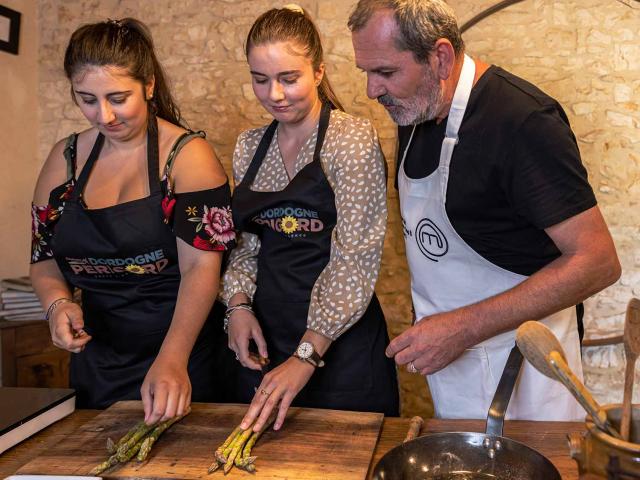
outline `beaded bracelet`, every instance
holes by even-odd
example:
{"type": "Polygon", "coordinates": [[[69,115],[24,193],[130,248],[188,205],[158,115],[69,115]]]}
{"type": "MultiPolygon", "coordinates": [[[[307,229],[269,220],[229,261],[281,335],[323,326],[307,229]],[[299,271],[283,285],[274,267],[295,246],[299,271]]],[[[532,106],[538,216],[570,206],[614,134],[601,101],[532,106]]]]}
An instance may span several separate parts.
{"type": "Polygon", "coordinates": [[[230,318],[233,313],[238,310],[245,310],[254,313],[252,307],[250,303],[238,303],[238,304],[228,307],[225,313],[223,320],[223,329],[224,333],[228,333],[228,327],[230,318]]]}
{"type": "Polygon", "coordinates": [[[48,308],[45,315],[45,320],[48,321],[53,314],[55,310],[60,304],[69,302],[74,303],[72,299],[66,297],[62,297],[53,301],[48,308]]]}

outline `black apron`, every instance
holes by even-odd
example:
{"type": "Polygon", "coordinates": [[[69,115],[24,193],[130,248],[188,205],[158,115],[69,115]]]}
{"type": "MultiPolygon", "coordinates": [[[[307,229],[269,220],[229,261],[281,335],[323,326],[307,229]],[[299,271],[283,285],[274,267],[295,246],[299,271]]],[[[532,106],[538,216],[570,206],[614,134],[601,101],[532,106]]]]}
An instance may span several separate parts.
{"type": "MultiPolygon", "coordinates": [[[[257,288],[253,301],[254,308],[267,344],[272,368],[291,357],[307,328],[307,318],[311,294],[314,284],[329,261],[331,248],[331,237],[337,216],[334,193],[322,169],[320,154],[330,117],[330,108],[325,104],[322,109],[313,161],[302,168],[283,190],[275,192],[255,192],[250,188],[267,152],[277,126],[276,120],[270,124],[261,141],[242,181],[235,189],[232,202],[234,222],[238,229],[259,235],[260,251],[258,257],[257,288]]],[[[316,370],[308,383],[294,400],[293,405],[346,410],[382,412],[394,416],[398,415],[398,389],[394,362],[385,356],[384,351],[389,342],[384,316],[375,294],[363,317],[332,344],[324,357],[325,366],[316,370]]],[[[239,401],[250,402],[261,379],[260,373],[243,367],[239,373],[239,401]]]]}
{"type": "MultiPolygon", "coordinates": [[[[75,184],[71,197],[66,202],[52,241],[55,260],[68,283],[82,290],[82,306],[86,331],[93,337],[83,352],[71,356],[70,383],[77,393],[77,407],[82,408],[105,408],[116,401],[140,399],[140,387],[160,348],[171,322],[180,282],[176,237],[169,226],[165,224],[161,206],[162,194],[159,177],[158,136],[156,118],[151,116],[147,137],[148,176],[150,193],[148,197],[98,209],[87,209],[82,197],[85,186],[103,145],[105,136],[99,134],[88,159],[75,184]]],[[[228,369],[225,362],[226,338],[222,332],[222,309],[215,305],[192,350],[188,366],[193,401],[224,401],[228,388],[225,384],[228,369]]]]}

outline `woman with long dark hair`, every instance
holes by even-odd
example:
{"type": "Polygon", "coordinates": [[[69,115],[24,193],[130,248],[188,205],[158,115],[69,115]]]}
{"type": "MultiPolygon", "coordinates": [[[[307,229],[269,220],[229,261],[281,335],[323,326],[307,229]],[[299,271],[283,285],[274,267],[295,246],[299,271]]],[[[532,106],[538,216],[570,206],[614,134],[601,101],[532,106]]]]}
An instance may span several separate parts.
{"type": "Polygon", "coordinates": [[[226,366],[222,364],[225,351],[221,315],[216,316],[212,306],[217,293],[223,253],[236,243],[230,211],[230,189],[223,169],[202,133],[186,130],[156,55],[149,29],[138,20],[127,18],[82,26],[73,33],[65,53],[64,68],[71,85],[72,98],[92,127],[57,143],[44,164],[35,189],[33,209],[33,238],[31,280],[47,314],[54,344],[73,353],[70,372],[71,384],[77,391],[78,406],[103,409],[118,400],[142,398],[147,423],[183,413],[192,399],[198,401],[224,400],[226,366]],[[73,289],[82,290],[82,306],[73,301],[73,289]]]}
{"type": "Polygon", "coordinates": [[[246,429],[257,419],[253,428],[259,430],[275,407],[280,406],[274,428],[280,429],[290,403],[310,407],[383,412],[388,415],[398,415],[398,393],[394,363],[383,354],[388,341],[384,316],[373,291],[380,265],[387,216],[384,160],[371,122],[346,114],[327,80],[318,30],[306,13],[298,6],[269,10],[254,22],[245,45],[255,96],[274,119],[270,125],[242,133],[237,142],[233,162],[236,186],[233,197],[234,220],[241,234],[238,248],[232,253],[223,281],[223,297],[228,305],[226,317],[230,344],[244,368],[239,373],[239,398],[252,403],[242,423],[246,429]],[[260,356],[269,358],[271,370],[262,377],[260,363],[251,355],[252,341],[260,356]]]}

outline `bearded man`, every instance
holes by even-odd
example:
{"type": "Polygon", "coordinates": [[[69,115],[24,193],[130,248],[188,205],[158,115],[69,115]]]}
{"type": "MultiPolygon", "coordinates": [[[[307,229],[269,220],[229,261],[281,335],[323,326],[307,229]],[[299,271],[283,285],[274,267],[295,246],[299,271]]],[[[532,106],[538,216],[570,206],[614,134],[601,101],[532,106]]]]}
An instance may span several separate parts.
{"type": "MultiPolygon", "coordinates": [[[[547,325],[562,343],[570,367],[581,378],[580,340],[576,308],[583,300],[615,282],[620,276],[620,267],[612,240],[598,207],[565,112],[557,102],[530,83],[494,65],[468,57],[453,11],[442,0],[360,0],[349,19],[357,66],[367,74],[367,95],[381,103],[398,125],[399,146],[397,179],[416,323],[392,341],[386,351],[398,364],[427,377],[438,418],[484,418],[514,341],[515,329],[526,320],[537,319],[547,325]]],[[[511,418],[542,420],[578,420],[585,413],[561,384],[548,379],[526,364],[521,372],[507,415],[511,418]]]]}

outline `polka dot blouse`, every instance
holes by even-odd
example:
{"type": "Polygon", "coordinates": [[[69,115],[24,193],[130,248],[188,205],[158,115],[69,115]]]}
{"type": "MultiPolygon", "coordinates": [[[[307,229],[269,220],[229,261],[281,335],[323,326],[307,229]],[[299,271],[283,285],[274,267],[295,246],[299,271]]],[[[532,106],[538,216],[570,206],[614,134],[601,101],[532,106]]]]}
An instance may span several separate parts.
{"type": "MultiPolygon", "coordinates": [[[[321,164],[335,195],[337,222],[332,234],[330,260],[315,282],[311,295],[307,324],[308,328],[334,340],[361,318],[371,300],[379,271],[387,217],[386,194],[386,168],[376,133],[369,120],[357,118],[338,110],[333,109],[321,154],[321,164]]],[[[257,258],[260,253],[260,241],[256,235],[244,231],[239,237],[238,246],[231,252],[228,265],[222,280],[221,297],[226,304],[235,293],[244,293],[253,298],[256,288],[257,258]]],[[[251,188],[255,191],[279,191],[288,185],[289,179],[278,147],[277,130],[251,188]]],[[[234,182],[240,184],[267,126],[246,131],[238,137],[233,159],[234,182]]],[[[300,150],[294,166],[294,175],[312,161],[317,135],[317,127],[300,150]]]]}

